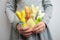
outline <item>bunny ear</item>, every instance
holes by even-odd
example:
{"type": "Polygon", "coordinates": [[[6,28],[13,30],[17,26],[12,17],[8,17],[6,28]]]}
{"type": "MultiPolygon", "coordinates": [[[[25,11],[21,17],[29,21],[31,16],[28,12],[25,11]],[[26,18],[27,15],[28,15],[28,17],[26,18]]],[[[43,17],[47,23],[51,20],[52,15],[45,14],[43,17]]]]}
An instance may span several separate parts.
{"type": "Polygon", "coordinates": [[[21,13],[18,11],[16,11],[16,15],[19,19],[20,21],[21,17],[21,13]]]}
{"type": "Polygon", "coordinates": [[[35,11],[35,7],[32,3],[31,8],[33,13],[35,11]]]}
{"type": "Polygon", "coordinates": [[[24,17],[24,19],[26,15],[25,10],[22,10],[21,13],[22,17],[24,17]]]}
{"type": "Polygon", "coordinates": [[[33,9],[35,7],[32,3],[31,8],[33,9]]]}
{"type": "Polygon", "coordinates": [[[37,6],[36,9],[39,10],[39,6],[37,6]]]}
{"type": "Polygon", "coordinates": [[[43,11],[42,13],[40,9],[39,12],[38,17],[39,17],[43,18],[45,14],[43,11]]]}
{"type": "Polygon", "coordinates": [[[45,13],[43,13],[39,16],[42,18],[44,17],[45,13]]]}

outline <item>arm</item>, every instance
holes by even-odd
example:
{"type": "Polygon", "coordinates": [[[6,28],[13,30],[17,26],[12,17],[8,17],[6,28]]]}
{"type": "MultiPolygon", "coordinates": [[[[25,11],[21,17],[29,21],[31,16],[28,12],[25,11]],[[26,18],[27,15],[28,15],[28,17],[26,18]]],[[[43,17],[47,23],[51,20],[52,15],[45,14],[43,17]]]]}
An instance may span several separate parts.
{"type": "Polygon", "coordinates": [[[49,20],[51,19],[52,9],[52,5],[50,0],[43,0],[42,2],[44,10],[45,14],[46,13],[43,19],[44,23],[48,26],[49,20]]]}
{"type": "Polygon", "coordinates": [[[15,4],[15,0],[8,0],[6,7],[6,14],[11,24],[13,24],[14,29],[16,29],[16,25],[19,21],[16,15],[15,14],[15,9],[16,11],[15,7],[16,5],[15,4]]]}

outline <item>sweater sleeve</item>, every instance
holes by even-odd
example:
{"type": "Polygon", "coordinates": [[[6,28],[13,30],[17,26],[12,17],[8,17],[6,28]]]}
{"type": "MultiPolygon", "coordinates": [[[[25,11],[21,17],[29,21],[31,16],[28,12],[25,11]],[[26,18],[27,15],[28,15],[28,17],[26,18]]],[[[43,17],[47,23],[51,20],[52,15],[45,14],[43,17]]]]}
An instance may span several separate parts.
{"type": "Polygon", "coordinates": [[[43,18],[44,23],[48,26],[49,22],[51,18],[52,10],[53,7],[50,0],[43,0],[42,2],[44,10],[45,14],[46,13],[44,17],[43,18]]]}
{"type": "Polygon", "coordinates": [[[19,21],[19,20],[15,14],[15,8],[16,4],[15,6],[15,0],[8,0],[7,4],[6,5],[6,14],[11,24],[12,26],[13,24],[13,28],[16,29],[16,25],[19,21]]]}

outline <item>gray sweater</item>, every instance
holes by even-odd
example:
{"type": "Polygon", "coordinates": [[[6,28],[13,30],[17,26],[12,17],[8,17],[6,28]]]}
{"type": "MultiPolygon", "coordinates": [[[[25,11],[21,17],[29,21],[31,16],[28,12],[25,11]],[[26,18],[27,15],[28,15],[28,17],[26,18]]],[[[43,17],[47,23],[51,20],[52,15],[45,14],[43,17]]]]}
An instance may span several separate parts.
{"type": "MultiPolygon", "coordinates": [[[[16,29],[16,25],[19,21],[19,20],[15,14],[15,10],[21,11],[24,7],[26,5],[30,7],[32,4],[36,6],[39,6],[39,9],[44,12],[46,13],[43,19],[44,22],[47,26],[47,27],[44,32],[40,33],[39,35],[41,40],[52,40],[48,27],[49,28],[48,26],[49,22],[50,18],[51,20],[52,9],[52,5],[50,0],[8,0],[6,7],[6,13],[9,20],[11,24],[11,33],[10,40],[23,40],[24,39],[25,40],[25,38],[20,35],[17,31],[16,29]]],[[[38,37],[37,37],[33,34],[32,38],[27,39],[29,40],[33,40],[37,39],[38,40],[38,37]]]]}

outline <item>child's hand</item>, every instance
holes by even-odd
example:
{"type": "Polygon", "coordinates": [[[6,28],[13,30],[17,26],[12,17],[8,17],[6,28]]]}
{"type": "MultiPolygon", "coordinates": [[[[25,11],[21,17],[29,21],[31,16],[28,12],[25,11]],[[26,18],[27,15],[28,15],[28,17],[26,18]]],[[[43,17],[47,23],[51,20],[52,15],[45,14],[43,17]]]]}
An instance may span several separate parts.
{"type": "Polygon", "coordinates": [[[29,28],[29,26],[28,26],[24,28],[25,27],[20,28],[20,25],[17,25],[17,29],[20,34],[26,37],[28,37],[32,34],[32,30],[33,29],[29,28]]]}
{"type": "Polygon", "coordinates": [[[44,31],[45,27],[45,26],[44,22],[40,22],[36,25],[35,26],[33,29],[33,32],[38,34],[39,33],[44,31]]]}

